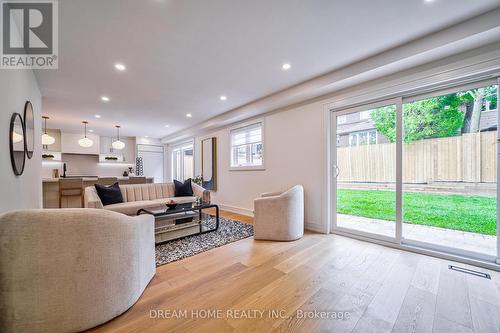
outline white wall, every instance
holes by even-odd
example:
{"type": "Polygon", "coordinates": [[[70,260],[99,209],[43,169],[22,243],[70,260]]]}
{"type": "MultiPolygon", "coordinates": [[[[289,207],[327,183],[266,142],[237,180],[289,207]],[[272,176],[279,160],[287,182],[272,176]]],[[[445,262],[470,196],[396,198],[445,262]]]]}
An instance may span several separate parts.
{"type": "Polygon", "coordinates": [[[33,208],[40,208],[42,203],[41,176],[41,112],[42,108],[41,95],[34,75],[31,70],[0,70],[0,143],[3,156],[0,160],[0,213],[16,209],[33,208]],[[23,115],[24,109],[24,104],[29,99],[33,105],[35,121],[35,149],[32,159],[26,159],[26,163],[24,173],[20,176],[15,176],[11,165],[9,147],[9,131],[11,115],[16,112],[23,115]]]}
{"type": "MultiPolygon", "coordinates": [[[[200,130],[201,135],[195,137],[195,175],[201,174],[201,139],[213,136],[217,137],[218,191],[212,194],[214,203],[218,204],[223,208],[250,215],[253,209],[253,200],[263,192],[283,190],[300,183],[305,187],[305,216],[306,228],[325,232],[329,227],[329,197],[327,168],[329,161],[327,145],[329,140],[327,109],[340,108],[359,103],[366,103],[379,99],[411,94],[416,89],[425,91],[456,84],[455,82],[491,78],[500,73],[500,44],[493,44],[486,47],[450,57],[375,80],[370,81],[311,100],[263,115],[265,122],[265,171],[229,171],[229,127],[234,124],[206,133],[200,130]]],[[[184,141],[183,133],[179,133],[179,139],[184,141]]],[[[175,142],[175,138],[167,142],[175,142]]]]}
{"type": "Polygon", "coordinates": [[[136,143],[137,145],[141,144],[146,145],[157,145],[161,146],[163,145],[160,139],[156,138],[137,137],[136,138],[136,143]]]}
{"type": "Polygon", "coordinates": [[[264,117],[264,130],[265,170],[251,171],[230,171],[229,134],[230,129],[226,128],[195,138],[195,175],[199,175],[201,171],[201,140],[207,137],[217,136],[217,153],[218,191],[212,193],[213,202],[219,204],[224,208],[247,214],[252,214],[253,208],[253,199],[259,197],[261,193],[285,190],[297,184],[303,184],[305,191],[305,219],[308,229],[318,229],[322,219],[322,205],[324,190],[324,170],[326,162],[325,150],[326,138],[325,138],[322,103],[316,102],[283,112],[271,114],[264,117]]]}

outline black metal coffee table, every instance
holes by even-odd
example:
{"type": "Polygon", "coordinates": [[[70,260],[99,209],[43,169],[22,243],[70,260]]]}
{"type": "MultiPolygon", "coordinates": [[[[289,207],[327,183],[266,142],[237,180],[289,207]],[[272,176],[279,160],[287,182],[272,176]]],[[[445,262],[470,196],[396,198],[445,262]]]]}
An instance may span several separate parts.
{"type": "Polygon", "coordinates": [[[193,235],[202,234],[218,230],[219,226],[219,206],[212,204],[207,204],[197,205],[189,203],[187,204],[178,204],[174,209],[166,207],[161,209],[141,209],[137,211],[137,215],[144,214],[149,214],[155,216],[155,243],[157,244],[193,235]],[[215,227],[211,228],[203,223],[213,216],[202,211],[215,207],[216,212],[215,219],[215,227]]]}

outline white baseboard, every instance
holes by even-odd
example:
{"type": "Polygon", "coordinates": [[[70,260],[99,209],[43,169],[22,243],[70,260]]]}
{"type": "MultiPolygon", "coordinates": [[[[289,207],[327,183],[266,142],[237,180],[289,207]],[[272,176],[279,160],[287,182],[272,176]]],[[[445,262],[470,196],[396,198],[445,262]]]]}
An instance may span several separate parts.
{"type": "MultiPolygon", "coordinates": [[[[228,205],[222,204],[217,204],[221,210],[229,211],[230,212],[239,214],[252,217],[254,216],[253,211],[254,210],[247,209],[245,208],[228,205]]],[[[316,223],[311,223],[305,222],[305,229],[311,231],[320,233],[324,233],[322,226],[316,223]]]]}
{"type": "Polygon", "coordinates": [[[316,223],[311,223],[305,222],[305,229],[311,231],[321,233],[325,233],[322,226],[316,223]]]}
{"type": "Polygon", "coordinates": [[[217,204],[221,210],[225,210],[231,212],[247,216],[254,217],[253,210],[252,210],[244,208],[238,207],[222,204],[217,204]]]}

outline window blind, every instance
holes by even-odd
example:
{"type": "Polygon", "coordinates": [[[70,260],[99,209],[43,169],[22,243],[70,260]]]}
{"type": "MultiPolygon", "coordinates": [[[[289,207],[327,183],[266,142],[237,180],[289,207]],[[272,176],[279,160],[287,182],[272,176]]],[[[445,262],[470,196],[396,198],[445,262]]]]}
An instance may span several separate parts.
{"type": "Polygon", "coordinates": [[[254,124],[240,128],[235,129],[230,131],[231,137],[231,146],[233,147],[262,142],[262,123],[258,123],[254,124]]]}

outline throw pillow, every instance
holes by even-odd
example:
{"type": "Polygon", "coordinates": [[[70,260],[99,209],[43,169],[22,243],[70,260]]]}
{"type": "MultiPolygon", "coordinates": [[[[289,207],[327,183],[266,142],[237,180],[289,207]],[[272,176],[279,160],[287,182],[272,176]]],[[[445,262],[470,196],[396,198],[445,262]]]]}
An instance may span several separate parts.
{"type": "Polygon", "coordinates": [[[96,189],[98,195],[103,205],[108,205],[118,203],[122,203],[123,201],[123,197],[117,181],[115,184],[108,186],[101,185],[97,184],[94,185],[96,189]]]}
{"type": "Polygon", "coordinates": [[[191,178],[189,178],[183,183],[179,181],[175,180],[174,179],[175,190],[174,194],[176,198],[177,197],[193,196],[193,192],[191,182],[191,178]]]}

